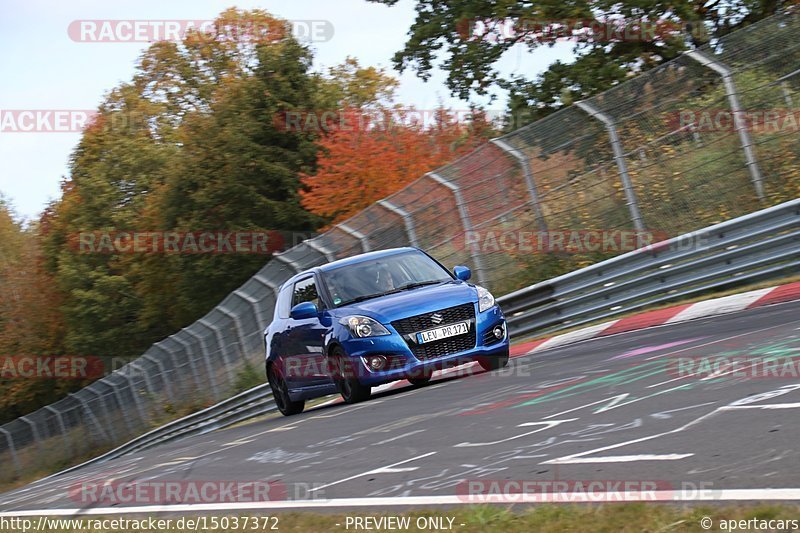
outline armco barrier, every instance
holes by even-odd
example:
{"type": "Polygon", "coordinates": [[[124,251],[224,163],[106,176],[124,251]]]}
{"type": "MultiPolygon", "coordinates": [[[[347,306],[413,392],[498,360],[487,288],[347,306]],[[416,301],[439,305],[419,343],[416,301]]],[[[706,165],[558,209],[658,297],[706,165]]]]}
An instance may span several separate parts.
{"type": "Polygon", "coordinates": [[[722,289],[744,283],[800,272],[800,199],[798,199],[643,248],[517,291],[498,299],[507,315],[510,334],[517,336],[548,332],[584,324],[713,289],[722,289]]]}

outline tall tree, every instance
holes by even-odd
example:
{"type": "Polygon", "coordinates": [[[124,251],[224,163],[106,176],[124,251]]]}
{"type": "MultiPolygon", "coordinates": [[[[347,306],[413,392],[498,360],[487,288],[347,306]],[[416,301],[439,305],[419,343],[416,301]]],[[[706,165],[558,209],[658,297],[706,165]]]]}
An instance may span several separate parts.
{"type": "MultiPolygon", "coordinates": [[[[448,73],[447,85],[454,95],[466,100],[473,94],[486,95],[492,88],[499,87],[510,92],[510,110],[517,113],[527,108],[535,110],[532,119],[604,90],[632,75],[671,59],[690,46],[703,44],[770,15],[796,2],[792,0],[678,0],[666,3],[659,0],[544,0],[536,1],[512,0],[500,2],[487,0],[416,0],[416,19],[409,31],[406,45],[394,55],[395,67],[401,71],[411,66],[422,79],[429,79],[437,60],[442,59],[441,67],[448,73]],[[563,30],[562,22],[616,20],[625,22],[632,30],[641,30],[638,20],[647,24],[643,38],[601,30],[598,37],[576,40],[574,47],[575,61],[570,63],[556,62],[538,79],[530,79],[520,76],[503,78],[496,69],[497,62],[507,51],[518,46],[530,51],[553,44],[552,36],[563,30]]],[[[397,0],[368,0],[390,6],[396,5],[397,0]]]]}

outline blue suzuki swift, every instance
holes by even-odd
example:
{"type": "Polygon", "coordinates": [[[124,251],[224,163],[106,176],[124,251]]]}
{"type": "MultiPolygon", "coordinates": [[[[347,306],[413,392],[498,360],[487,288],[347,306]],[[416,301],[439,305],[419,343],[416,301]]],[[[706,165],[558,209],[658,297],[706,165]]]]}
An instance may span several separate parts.
{"type": "Polygon", "coordinates": [[[339,392],[347,403],[368,400],[373,386],[407,378],[413,385],[424,385],[430,380],[432,371],[476,360],[485,370],[496,370],[508,364],[509,343],[504,316],[490,292],[482,287],[467,283],[471,275],[470,268],[456,265],[452,274],[432,257],[417,248],[398,248],[367,253],[333,262],[295,275],[281,286],[272,323],[265,330],[266,372],[277,406],[285,416],[303,411],[305,400],[339,392]]]}

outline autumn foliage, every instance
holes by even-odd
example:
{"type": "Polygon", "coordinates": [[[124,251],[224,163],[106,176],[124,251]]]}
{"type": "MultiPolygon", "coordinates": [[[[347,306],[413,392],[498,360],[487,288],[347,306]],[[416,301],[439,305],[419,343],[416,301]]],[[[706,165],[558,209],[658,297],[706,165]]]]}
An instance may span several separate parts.
{"type": "Polygon", "coordinates": [[[408,118],[418,114],[385,109],[381,114],[381,120],[374,121],[375,111],[348,110],[346,120],[341,121],[320,140],[321,153],[318,158],[316,174],[303,176],[301,180],[306,189],[301,191],[301,203],[306,209],[335,223],[343,220],[402,188],[412,181],[471,150],[489,135],[490,127],[479,113],[467,123],[449,119],[448,110],[442,109],[437,111],[433,127],[408,118]]]}

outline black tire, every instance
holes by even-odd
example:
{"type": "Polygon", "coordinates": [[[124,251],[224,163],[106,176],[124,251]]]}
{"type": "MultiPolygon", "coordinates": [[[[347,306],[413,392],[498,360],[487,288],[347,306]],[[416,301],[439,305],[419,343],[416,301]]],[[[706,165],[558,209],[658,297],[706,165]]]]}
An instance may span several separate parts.
{"type": "Polygon", "coordinates": [[[276,372],[273,365],[269,365],[267,369],[267,375],[268,381],[272,390],[274,400],[280,412],[285,416],[289,416],[301,413],[305,405],[305,400],[293,401],[289,398],[288,388],[285,381],[281,375],[276,372]]]}
{"type": "Polygon", "coordinates": [[[479,360],[479,364],[484,370],[489,371],[497,370],[506,367],[509,361],[509,355],[507,352],[503,354],[498,356],[485,357],[479,360]]]}
{"type": "Polygon", "coordinates": [[[345,403],[352,404],[368,400],[371,395],[371,387],[363,385],[359,382],[354,369],[348,367],[348,358],[344,351],[339,347],[335,347],[330,355],[334,364],[335,374],[333,378],[337,388],[345,403]]]}
{"type": "Polygon", "coordinates": [[[406,378],[412,385],[419,387],[427,385],[430,381],[432,377],[432,371],[427,371],[417,376],[406,378]]]}

